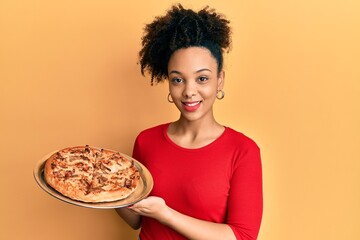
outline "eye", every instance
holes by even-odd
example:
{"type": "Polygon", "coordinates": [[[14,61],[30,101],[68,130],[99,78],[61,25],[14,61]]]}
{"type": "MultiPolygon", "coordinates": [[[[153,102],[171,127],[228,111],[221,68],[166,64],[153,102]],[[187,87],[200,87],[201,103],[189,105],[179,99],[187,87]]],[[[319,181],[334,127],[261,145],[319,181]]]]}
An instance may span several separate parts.
{"type": "Polygon", "coordinates": [[[208,80],[208,77],[204,76],[200,76],[198,79],[198,81],[202,83],[208,80]]]}
{"type": "Polygon", "coordinates": [[[183,79],[176,77],[175,77],[171,79],[171,82],[175,84],[178,84],[183,82],[183,79]]]}

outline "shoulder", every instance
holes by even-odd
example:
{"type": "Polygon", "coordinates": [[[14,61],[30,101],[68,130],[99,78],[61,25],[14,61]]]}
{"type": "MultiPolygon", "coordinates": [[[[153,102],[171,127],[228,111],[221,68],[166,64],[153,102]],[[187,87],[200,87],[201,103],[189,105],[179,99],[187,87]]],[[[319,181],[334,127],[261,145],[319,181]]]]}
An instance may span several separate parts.
{"type": "Polygon", "coordinates": [[[232,152],[232,166],[234,171],[247,172],[247,173],[254,172],[261,174],[261,152],[259,147],[253,139],[242,133],[230,128],[227,128],[227,142],[223,144],[224,148],[228,152],[232,152]]]}
{"type": "Polygon", "coordinates": [[[160,149],[161,149],[162,143],[164,140],[164,133],[167,129],[168,123],[166,123],[142,130],[137,136],[134,143],[133,153],[133,157],[136,159],[144,161],[145,157],[143,156],[147,154],[147,153],[156,151],[160,149]]]}
{"type": "Polygon", "coordinates": [[[226,131],[225,140],[230,142],[234,145],[242,148],[251,149],[259,149],[258,145],[257,144],[254,140],[243,133],[233,129],[229,127],[226,127],[226,131]]]}
{"type": "Polygon", "coordinates": [[[168,127],[169,123],[165,123],[163,124],[162,124],[145,129],[140,132],[137,137],[137,141],[144,139],[149,139],[157,138],[163,135],[164,131],[166,131],[167,127],[168,127]]]}

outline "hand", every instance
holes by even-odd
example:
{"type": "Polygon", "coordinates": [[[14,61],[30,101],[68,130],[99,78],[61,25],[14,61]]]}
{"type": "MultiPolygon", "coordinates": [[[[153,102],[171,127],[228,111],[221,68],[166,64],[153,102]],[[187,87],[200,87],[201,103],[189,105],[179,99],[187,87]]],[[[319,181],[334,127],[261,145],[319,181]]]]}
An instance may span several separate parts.
{"type": "Polygon", "coordinates": [[[134,213],[144,216],[150,217],[156,219],[161,222],[164,222],[167,217],[169,217],[170,213],[170,208],[166,205],[165,200],[159,197],[151,196],[147,198],[142,200],[135,204],[129,207],[134,213]]]}
{"type": "Polygon", "coordinates": [[[155,219],[166,226],[168,226],[188,239],[236,239],[234,233],[229,226],[230,225],[220,223],[216,223],[200,220],[180,213],[166,205],[165,200],[159,197],[151,196],[127,208],[134,213],[143,216],[149,217],[155,219]]]}

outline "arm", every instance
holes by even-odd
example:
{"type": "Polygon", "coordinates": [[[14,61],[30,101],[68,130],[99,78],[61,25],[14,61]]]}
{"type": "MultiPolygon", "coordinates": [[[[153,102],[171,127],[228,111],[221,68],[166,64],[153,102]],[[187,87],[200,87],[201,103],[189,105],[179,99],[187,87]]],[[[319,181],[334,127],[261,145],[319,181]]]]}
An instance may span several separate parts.
{"type": "Polygon", "coordinates": [[[246,149],[246,150],[240,153],[238,160],[234,166],[234,170],[231,179],[231,187],[228,200],[228,211],[227,222],[234,232],[237,238],[237,239],[248,240],[252,240],[257,239],[262,219],[263,206],[262,185],[262,172],[260,152],[259,148],[251,143],[246,149]]]}
{"type": "Polygon", "coordinates": [[[182,214],[167,206],[162,198],[156,197],[149,197],[141,201],[130,207],[131,210],[137,214],[153,218],[176,231],[188,239],[201,240],[201,239],[208,240],[214,239],[215,240],[221,239],[226,240],[234,240],[236,239],[234,234],[230,227],[226,224],[215,223],[201,220],[182,214]]]}

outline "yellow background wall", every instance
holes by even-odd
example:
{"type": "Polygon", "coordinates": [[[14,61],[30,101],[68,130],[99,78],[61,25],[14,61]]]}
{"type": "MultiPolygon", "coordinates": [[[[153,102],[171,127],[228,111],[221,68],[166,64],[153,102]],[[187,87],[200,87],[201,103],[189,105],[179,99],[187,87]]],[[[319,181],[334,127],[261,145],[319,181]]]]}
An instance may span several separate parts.
{"type": "MultiPolygon", "coordinates": [[[[118,1],[114,0],[94,1],[0,0],[0,158],[1,162],[0,239],[8,240],[17,239],[75,239],[79,240],[98,239],[135,239],[136,234],[111,210],[97,210],[78,207],[64,203],[49,196],[36,185],[32,173],[34,165],[48,152],[64,147],[82,144],[88,144],[118,150],[131,155],[133,141],[140,130],[161,123],[177,119],[177,110],[166,101],[167,84],[150,87],[149,78],[141,76],[137,60],[143,25],[162,13],[174,2],[167,0],[145,1],[118,1]]],[[[208,4],[227,15],[232,22],[233,32],[233,49],[226,57],[226,99],[216,103],[215,111],[219,121],[252,137],[262,148],[264,182],[264,215],[259,240],[327,240],[360,239],[360,27],[360,0],[311,0],[299,1],[275,0],[249,1],[225,0],[209,1],[192,0],[183,2],[184,6],[198,9],[208,4]]]]}

